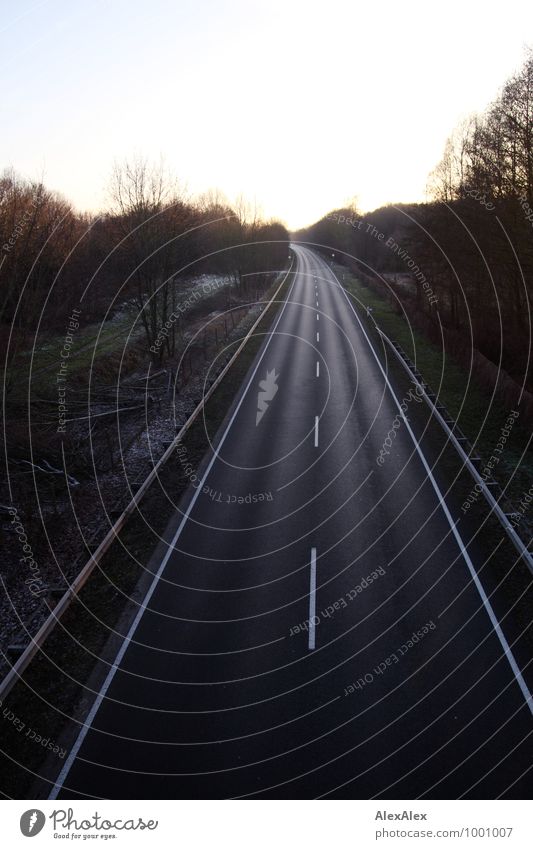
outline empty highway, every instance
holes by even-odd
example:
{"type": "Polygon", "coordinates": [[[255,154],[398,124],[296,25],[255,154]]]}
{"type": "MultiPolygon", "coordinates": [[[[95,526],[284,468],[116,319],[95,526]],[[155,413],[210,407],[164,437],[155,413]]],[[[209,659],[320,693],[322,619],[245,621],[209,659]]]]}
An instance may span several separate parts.
{"type": "Polygon", "coordinates": [[[173,520],[167,554],[152,563],[154,582],[51,795],[63,798],[418,798],[520,798],[529,795],[533,721],[528,684],[480,577],[475,548],[466,550],[455,522],[455,506],[446,502],[410,422],[419,400],[413,389],[390,373],[362,311],[355,309],[328,264],[316,252],[297,244],[290,289],[214,443],[173,520]],[[388,453],[381,453],[395,421],[395,436],[388,453]]]}

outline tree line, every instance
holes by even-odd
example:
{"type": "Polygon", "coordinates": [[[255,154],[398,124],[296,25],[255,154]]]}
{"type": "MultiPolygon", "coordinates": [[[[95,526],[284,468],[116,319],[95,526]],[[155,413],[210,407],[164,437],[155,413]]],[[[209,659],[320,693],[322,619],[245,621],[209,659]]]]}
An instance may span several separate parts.
{"type": "MultiPolygon", "coordinates": [[[[215,192],[199,198],[188,198],[162,164],[152,165],[141,158],[115,166],[109,188],[109,208],[96,216],[77,211],[71,203],[40,181],[28,181],[9,169],[0,176],[0,345],[12,356],[29,346],[36,332],[60,331],[72,309],[82,304],[80,323],[102,320],[113,306],[127,299],[136,305],[149,350],[177,304],[185,279],[204,273],[230,276],[240,298],[255,297],[269,285],[275,272],[286,265],[289,235],[281,222],[264,220],[258,212],[240,200],[233,206],[215,192]]],[[[174,353],[175,334],[168,334],[164,345],[157,347],[158,362],[174,353]]]]}
{"type": "Polygon", "coordinates": [[[421,316],[438,331],[441,326],[511,374],[514,379],[533,388],[533,372],[530,363],[530,304],[533,285],[533,56],[529,53],[518,72],[506,81],[496,98],[482,114],[469,117],[454,130],[446,142],[442,159],[428,178],[428,203],[387,206],[361,217],[355,207],[333,211],[297,236],[323,246],[323,251],[337,251],[358,271],[378,279],[408,304],[411,314],[421,316]]]}

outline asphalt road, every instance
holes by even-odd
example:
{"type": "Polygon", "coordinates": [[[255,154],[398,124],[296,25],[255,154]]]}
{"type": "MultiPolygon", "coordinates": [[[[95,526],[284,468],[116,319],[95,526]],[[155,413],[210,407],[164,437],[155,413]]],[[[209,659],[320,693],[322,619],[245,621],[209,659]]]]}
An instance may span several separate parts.
{"type": "Polygon", "coordinates": [[[394,392],[408,418],[418,401],[380,367],[381,355],[366,336],[367,317],[358,321],[348,299],[324,260],[303,246],[294,247],[298,263],[289,295],[259,353],[232,409],[216,438],[216,452],[207,458],[174,523],[178,526],[145,605],[91,714],[55,791],[63,798],[218,798],[222,797],[455,798],[529,797],[531,784],[533,718],[527,688],[477,575],[478,566],[453,527],[453,508],[444,505],[409,424],[401,419],[389,454],[376,461],[398,413],[394,392]]]}

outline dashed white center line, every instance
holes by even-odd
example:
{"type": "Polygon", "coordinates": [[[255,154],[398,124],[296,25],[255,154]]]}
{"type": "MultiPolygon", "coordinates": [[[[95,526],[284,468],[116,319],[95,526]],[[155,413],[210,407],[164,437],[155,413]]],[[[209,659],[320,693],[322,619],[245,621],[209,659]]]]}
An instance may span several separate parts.
{"type": "Polygon", "coordinates": [[[318,379],[319,375],[319,361],[317,361],[316,366],[316,376],[318,379]]]}
{"type": "Polygon", "coordinates": [[[318,312],[316,317],[317,321],[319,320],[319,316],[318,312]]]}
{"type": "Polygon", "coordinates": [[[315,416],[314,440],[314,443],[315,447],[318,447],[319,426],[319,417],[315,416]]]}
{"type": "Polygon", "coordinates": [[[317,343],[319,340],[319,332],[317,332],[316,337],[317,343]]]}
{"type": "Polygon", "coordinates": [[[309,650],[314,650],[316,643],[315,627],[316,605],[316,548],[311,548],[310,576],[309,610],[309,635],[308,646],[309,650]]]}

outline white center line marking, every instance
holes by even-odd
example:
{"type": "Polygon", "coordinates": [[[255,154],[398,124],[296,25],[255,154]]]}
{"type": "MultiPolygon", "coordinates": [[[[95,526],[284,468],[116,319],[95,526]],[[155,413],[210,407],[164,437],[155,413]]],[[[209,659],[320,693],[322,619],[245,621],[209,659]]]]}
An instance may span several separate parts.
{"type": "Polygon", "coordinates": [[[316,366],[316,377],[319,377],[319,361],[317,361],[316,366]]]}
{"type": "Polygon", "coordinates": [[[310,576],[309,610],[309,637],[308,646],[309,650],[314,650],[316,645],[315,634],[316,597],[316,548],[311,548],[310,576]]]}
{"type": "Polygon", "coordinates": [[[319,340],[319,332],[317,332],[316,337],[318,343],[319,340]]]}
{"type": "Polygon", "coordinates": [[[315,428],[314,443],[315,447],[318,447],[318,435],[319,421],[319,417],[315,415],[315,428]]]}
{"type": "Polygon", "coordinates": [[[319,316],[318,312],[316,317],[317,321],[319,320],[319,316]]]}

